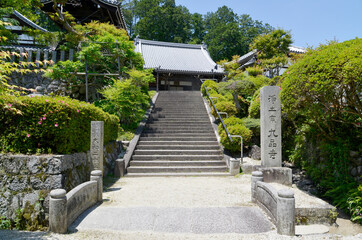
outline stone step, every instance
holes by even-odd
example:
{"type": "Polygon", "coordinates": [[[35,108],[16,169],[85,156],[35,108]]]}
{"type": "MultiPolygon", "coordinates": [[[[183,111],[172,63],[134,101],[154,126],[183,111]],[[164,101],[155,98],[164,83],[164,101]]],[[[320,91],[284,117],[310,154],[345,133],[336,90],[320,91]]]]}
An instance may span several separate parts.
{"type": "Polygon", "coordinates": [[[149,120],[150,125],[151,124],[156,123],[206,123],[210,124],[210,123],[209,119],[197,119],[193,120],[189,119],[186,120],[182,119],[157,119],[153,120],[149,120]]]}
{"type": "Polygon", "coordinates": [[[182,117],[178,118],[172,117],[160,118],[156,118],[150,117],[149,120],[149,122],[153,122],[157,121],[164,122],[209,122],[210,124],[209,118],[205,117],[182,117]]]}
{"type": "Polygon", "coordinates": [[[130,166],[127,170],[128,173],[154,173],[171,172],[175,173],[180,172],[186,172],[190,173],[195,172],[226,172],[228,167],[224,166],[174,166],[170,167],[166,166],[152,166],[146,167],[142,166],[130,166]]]}
{"type": "Polygon", "coordinates": [[[169,172],[165,172],[167,173],[128,173],[124,176],[127,177],[226,177],[231,175],[227,172],[201,172],[185,173],[181,173],[179,172],[175,173],[169,172]]]}
{"type": "Polygon", "coordinates": [[[218,143],[216,139],[212,141],[152,141],[142,140],[142,139],[137,143],[140,145],[145,146],[143,145],[151,146],[155,146],[159,145],[166,146],[201,146],[199,145],[205,146],[214,145],[218,145],[218,143]]]}
{"type": "Polygon", "coordinates": [[[192,114],[174,114],[164,113],[160,114],[156,113],[152,113],[150,116],[150,118],[208,118],[210,117],[206,114],[196,114],[198,113],[192,114]]]}
{"type": "Polygon", "coordinates": [[[165,122],[155,121],[150,123],[150,122],[146,124],[146,127],[152,126],[153,127],[190,127],[211,127],[211,125],[210,121],[208,122],[189,122],[185,123],[181,122],[165,122]]]}
{"type": "Polygon", "coordinates": [[[208,160],[222,160],[224,156],[220,155],[133,155],[132,158],[132,160],[148,161],[157,160],[162,160],[175,161],[173,160],[180,161],[189,161],[208,160]]]}
{"type": "Polygon", "coordinates": [[[182,130],[199,130],[203,131],[208,130],[213,130],[213,129],[210,125],[204,126],[188,126],[170,125],[165,125],[159,126],[161,125],[150,124],[152,125],[147,124],[144,130],[145,131],[155,131],[172,130],[177,130],[175,131],[182,130]]]}
{"type": "Polygon", "coordinates": [[[142,132],[141,137],[215,137],[215,136],[214,132],[210,132],[194,133],[172,133],[165,132],[161,133],[143,133],[142,132]]]}
{"type": "Polygon", "coordinates": [[[210,133],[214,134],[213,129],[175,129],[177,130],[173,129],[169,128],[169,129],[158,130],[148,129],[144,130],[143,133],[144,134],[182,134],[189,134],[198,135],[204,133],[210,133]]]}
{"type": "Polygon", "coordinates": [[[140,139],[142,141],[170,141],[168,142],[177,141],[215,141],[217,140],[215,136],[215,135],[213,136],[200,137],[186,136],[182,137],[182,136],[169,137],[163,136],[165,137],[149,137],[141,136],[140,139]]]}
{"type": "Polygon", "coordinates": [[[159,145],[161,144],[155,145],[150,145],[142,144],[142,142],[139,142],[141,143],[137,145],[136,149],[142,149],[147,150],[145,149],[154,150],[156,149],[161,150],[177,150],[181,149],[194,150],[220,150],[220,146],[217,143],[217,142],[212,145],[211,144],[207,145],[159,145]]]}
{"type": "Polygon", "coordinates": [[[225,166],[225,162],[223,161],[215,160],[217,161],[160,161],[154,160],[156,161],[132,161],[130,162],[130,166],[225,166]]]}
{"type": "Polygon", "coordinates": [[[221,151],[219,150],[194,150],[184,149],[172,150],[166,149],[168,150],[156,149],[148,150],[150,149],[145,150],[143,149],[139,149],[134,151],[134,155],[136,156],[141,155],[221,155],[221,151]]]}

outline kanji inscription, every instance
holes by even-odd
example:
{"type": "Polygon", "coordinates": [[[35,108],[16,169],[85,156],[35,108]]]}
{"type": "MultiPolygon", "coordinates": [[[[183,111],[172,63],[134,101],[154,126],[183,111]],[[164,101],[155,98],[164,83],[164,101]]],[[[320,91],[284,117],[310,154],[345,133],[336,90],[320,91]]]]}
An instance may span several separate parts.
{"type": "Polygon", "coordinates": [[[276,86],[266,86],[261,89],[260,116],[261,116],[261,155],[262,165],[266,167],[281,167],[281,105],[279,97],[280,88],[276,86]]]}

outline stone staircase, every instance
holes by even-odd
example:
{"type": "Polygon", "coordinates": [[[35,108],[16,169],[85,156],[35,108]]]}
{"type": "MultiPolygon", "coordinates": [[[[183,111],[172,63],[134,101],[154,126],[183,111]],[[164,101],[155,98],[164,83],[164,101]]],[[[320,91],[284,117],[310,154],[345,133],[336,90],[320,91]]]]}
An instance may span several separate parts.
{"type": "Polygon", "coordinates": [[[131,159],[130,166],[127,170],[129,177],[136,176],[228,176],[227,167],[218,143],[202,98],[199,92],[186,91],[184,92],[174,91],[160,92],[153,110],[137,145],[134,154],[131,159]]]}

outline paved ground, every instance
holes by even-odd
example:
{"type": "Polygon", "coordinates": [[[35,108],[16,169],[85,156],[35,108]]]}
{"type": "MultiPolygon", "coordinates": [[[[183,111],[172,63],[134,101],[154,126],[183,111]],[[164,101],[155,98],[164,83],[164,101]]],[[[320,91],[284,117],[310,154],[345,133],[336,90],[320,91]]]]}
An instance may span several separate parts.
{"type": "Polygon", "coordinates": [[[173,239],[258,239],[362,239],[362,234],[355,235],[362,232],[359,226],[351,228],[350,224],[343,222],[343,229],[334,228],[334,235],[328,234],[309,235],[290,237],[277,235],[275,228],[263,212],[250,202],[250,175],[243,175],[236,177],[192,177],[146,178],[124,178],[118,181],[104,192],[104,202],[100,205],[90,209],[86,212],[71,226],[68,234],[62,235],[39,232],[32,233],[13,231],[0,231],[0,239],[125,239],[173,239]],[[343,236],[339,234],[345,234],[350,236],[343,236]]]}

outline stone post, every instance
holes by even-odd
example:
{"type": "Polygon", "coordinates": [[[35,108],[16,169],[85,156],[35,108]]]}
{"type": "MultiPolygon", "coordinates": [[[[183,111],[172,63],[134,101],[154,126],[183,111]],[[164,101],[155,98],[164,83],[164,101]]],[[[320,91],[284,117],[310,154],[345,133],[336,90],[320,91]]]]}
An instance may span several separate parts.
{"type": "Polygon", "coordinates": [[[240,172],[240,161],[234,158],[230,158],[229,171],[231,176],[232,174],[233,176],[239,174],[240,172]]]}
{"type": "Polygon", "coordinates": [[[90,180],[93,181],[97,181],[97,200],[98,202],[102,201],[103,197],[103,184],[102,171],[98,170],[95,170],[91,172],[91,175],[90,180]]]}
{"type": "Polygon", "coordinates": [[[277,230],[278,234],[292,236],[296,235],[295,234],[295,203],[294,192],[291,190],[287,189],[283,189],[278,191],[277,206],[277,230]]]}
{"type": "Polygon", "coordinates": [[[262,181],[263,183],[263,173],[260,171],[254,171],[252,172],[251,185],[251,198],[252,202],[256,202],[256,193],[257,189],[256,188],[256,184],[258,181],[262,181]]]}
{"type": "Polygon", "coordinates": [[[55,189],[50,192],[49,209],[49,225],[50,231],[57,233],[61,233],[62,234],[67,232],[68,223],[67,222],[67,204],[66,191],[63,189],[55,189]]]}
{"type": "Polygon", "coordinates": [[[261,147],[261,165],[265,167],[281,167],[282,160],[281,141],[281,104],[279,96],[280,90],[279,86],[264,86],[260,91],[260,113],[261,147]]]}
{"type": "Polygon", "coordinates": [[[102,171],[103,173],[103,156],[104,136],[104,122],[102,121],[91,121],[91,143],[90,150],[92,167],[91,170],[93,170],[97,169],[102,171]]]}
{"type": "Polygon", "coordinates": [[[114,173],[115,177],[116,177],[120,178],[124,176],[125,172],[125,163],[124,159],[117,159],[115,165],[114,173]]]}

